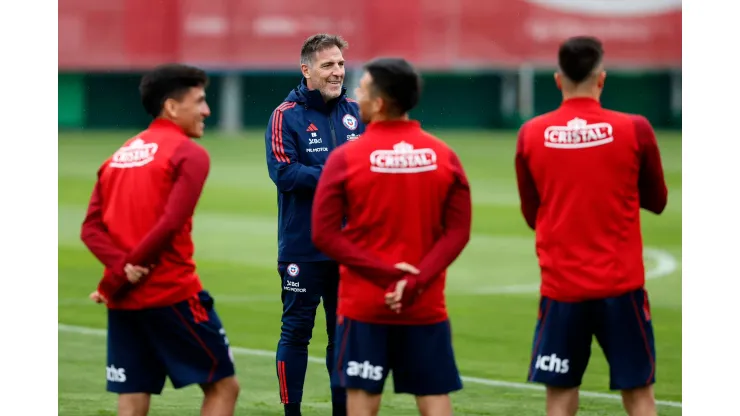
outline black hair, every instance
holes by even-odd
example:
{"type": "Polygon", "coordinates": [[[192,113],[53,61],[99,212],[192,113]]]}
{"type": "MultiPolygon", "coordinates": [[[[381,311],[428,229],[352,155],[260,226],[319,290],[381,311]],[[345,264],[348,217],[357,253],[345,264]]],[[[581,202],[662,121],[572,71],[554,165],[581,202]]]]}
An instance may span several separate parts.
{"type": "Polygon", "coordinates": [[[159,116],[163,108],[164,103],[167,99],[172,98],[179,100],[191,87],[206,87],[208,84],[208,77],[204,70],[195,67],[179,64],[168,64],[157,67],[143,76],[140,83],[139,88],[142,104],[147,113],[154,118],[159,116]]]}
{"type": "Polygon", "coordinates": [[[341,36],[322,33],[311,36],[305,40],[301,50],[301,64],[310,64],[314,58],[314,54],[328,48],[335,46],[342,50],[347,49],[349,46],[348,42],[344,40],[341,36]]]}
{"type": "Polygon", "coordinates": [[[364,68],[372,78],[372,86],[375,92],[379,94],[389,101],[391,112],[398,116],[405,114],[416,106],[419,102],[422,86],[421,77],[413,66],[403,58],[378,58],[366,64],[364,68]]]}
{"type": "Polygon", "coordinates": [[[576,83],[583,82],[594,70],[602,61],[604,52],[602,44],[600,40],[594,37],[584,36],[576,36],[568,39],[562,43],[559,49],[558,58],[559,66],[563,74],[570,80],[576,83]]]}

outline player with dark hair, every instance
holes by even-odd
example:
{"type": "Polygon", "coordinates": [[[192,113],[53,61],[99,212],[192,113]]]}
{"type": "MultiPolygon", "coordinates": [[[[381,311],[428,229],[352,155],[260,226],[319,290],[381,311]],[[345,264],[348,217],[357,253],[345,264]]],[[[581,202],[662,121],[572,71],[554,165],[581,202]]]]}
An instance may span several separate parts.
{"type": "Polygon", "coordinates": [[[205,93],[208,79],[203,70],[183,65],[164,65],[143,76],[140,86],[143,107],[154,119],[148,128],[129,140],[101,165],[81,232],[81,240],[106,268],[97,290],[89,296],[93,300],[108,307],[107,368],[107,390],[118,394],[118,415],[143,416],[148,414],[151,394],[160,394],[168,376],[176,389],[198,383],[205,394],[201,414],[205,416],[233,416],[239,390],[232,357],[224,329],[214,308],[214,300],[203,288],[193,260],[192,217],[209,172],[210,163],[207,151],[189,138],[200,138],[204,131],[204,119],[210,115],[205,93]]]}
{"type": "MultiPolygon", "coordinates": [[[[299,415],[308,360],[308,345],[311,339],[318,305],[323,302],[329,342],[326,351],[326,366],[330,374],[333,354],[339,272],[338,264],[315,248],[311,242],[310,217],[314,192],[328,155],[345,142],[357,139],[364,132],[364,125],[358,121],[359,113],[357,103],[346,97],[344,84],[345,62],[342,52],[349,45],[338,35],[318,34],[308,38],[301,49],[300,64],[303,77],[299,86],[292,90],[283,103],[276,108],[269,121],[265,136],[266,158],[269,175],[277,188],[278,220],[278,272],[281,280],[282,320],[281,334],[276,353],[276,364],[280,396],[286,416],[299,415]]],[[[345,415],[346,403],[344,389],[332,387],[333,416],[345,415]]]]}
{"type": "Polygon", "coordinates": [[[640,207],[659,215],[667,204],[667,191],[657,142],[651,124],[642,116],[622,113],[601,108],[600,99],[605,80],[602,45],[599,40],[589,37],[574,37],[562,43],[558,54],[559,68],[554,80],[563,93],[563,104],[556,110],[528,121],[520,128],[515,161],[522,212],[527,224],[536,232],[536,249],[541,270],[541,298],[528,380],[547,385],[547,416],[575,415],[578,408],[580,384],[588,363],[594,335],[610,365],[610,389],[621,390],[625,409],[630,416],[657,415],[653,387],[656,368],[654,337],[645,279],[640,221],[640,207]]]}
{"type": "Polygon", "coordinates": [[[343,146],[330,155],[319,183],[312,214],[312,235],[315,246],[341,264],[336,344],[338,348],[332,383],[347,389],[347,409],[350,416],[377,415],[386,378],[393,371],[395,392],[415,395],[420,412],[425,416],[448,416],[453,413],[449,394],[462,388],[451,341],[451,329],[444,298],[446,270],[467,245],[471,230],[471,198],[467,177],[455,152],[442,141],[423,130],[418,122],[409,120],[408,112],[417,105],[421,89],[420,77],[411,65],[403,59],[385,58],[367,63],[357,93],[362,120],[369,125],[362,139],[343,146]]]}

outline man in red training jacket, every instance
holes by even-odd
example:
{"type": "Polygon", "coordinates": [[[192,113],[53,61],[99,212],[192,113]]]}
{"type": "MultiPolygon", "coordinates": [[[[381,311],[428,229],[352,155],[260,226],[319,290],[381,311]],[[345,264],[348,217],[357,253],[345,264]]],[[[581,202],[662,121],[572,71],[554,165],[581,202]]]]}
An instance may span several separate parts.
{"type": "Polygon", "coordinates": [[[656,368],[654,339],[647,293],[644,288],[645,278],[640,220],[640,207],[659,215],[667,204],[667,192],[659,151],[653,129],[645,117],[603,109],[599,100],[604,85],[603,50],[599,39],[577,36],[562,43],[559,52],[559,69],[554,78],[563,95],[561,108],[526,122],[519,132],[515,163],[522,211],[527,223],[536,232],[536,250],[541,270],[541,298],[528,380],[547,385],[547,416],[575,415],[578,407],[578,390],[589,360],[593,335],[597,339],[610,365],[610,389],[621,390],[625,409],[632,416],[657,415],[653,387],[656,368]]]}
{"type": "Polygon", "coordinates": [[[385,380],[392,370],[395,392],[416,395],[420,413],[426,416],[450,416],[452,412],[449,394],[462,388],[451,341],[451,330],[444,298],[446,270],[467,245],[471,230],[471,199],[468,181],[457,155],[442,141],[421,129],[419,122],[409,120],[408,113],[419,101],[421,79],[412,66],[403,59],[385,58],[368,63],[356,93],[362,121],[368,125],[365,133],[359,140],[342,145],[329,156],[318,185],[312,212],[312,239],[320,250],[341,264],[336,337],[336,364],[331,383],[347,389],[348,416],[377,415],[385,380]]]}
{"type": "Polygon", "coordinates": [[[107,390],[118,394],[118,415],[148,415],[151,394],[160,394],[168,376],[175,388],[199,384],[205,394],[201,415],[206,416],[233,415],[239,389],[225,331],[214,308],[214,301],[202,287],[193,259],[192,216],[209,172],[210,163],[207,151],[190,139],[203,136],[204,119],[211,114],[205,98],[207,76],[202,70],[184,65],[168,65],[157,68],[143,77],[139,88],[144,109],[155,119],[148,128],[129,140],[101,165],[81,233],[82,241],[106,268],[98,289],[90,295],[94,301],[106,303],[108,310],[107,390]]]}

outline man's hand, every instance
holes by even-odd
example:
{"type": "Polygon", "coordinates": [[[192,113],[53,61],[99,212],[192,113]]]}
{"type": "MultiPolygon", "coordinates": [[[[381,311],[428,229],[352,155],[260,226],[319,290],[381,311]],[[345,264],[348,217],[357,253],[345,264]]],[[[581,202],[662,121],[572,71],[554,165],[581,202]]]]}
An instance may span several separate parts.
{"type": "Polygon", "coordinates": [[[136,284],[141,278],[149,273],[149,269],[141,266],[132,265],[127,263],[124,269],[128,279],[132,284],[136,284]]]}
{"type": "MultiPolygon", "coordinates": [[[[389,307],[389,308],[397,313],[400,313],[402,305],[401,300],[403,299],[404,291],[409,285],[409,279],[404,278],[391,285],[385,296],[386,303],[389,307]]],[[[417,275],[419,274],[419,270],[414,266],[406,262],[402,262],[395,265],[396,268],[403,271],[408,274],[417,275]]],[[[413,283],[411,286],[415,286],[413,283]]]]}
{"type": "Polygon", "coordinates": [[[89,295],[89,298],[96,303],[100,304],[101,303],[107,303],[107,299],[101,294],[96,290],[89,295]]]}
{"type": "Polygon", "coordinates": [[[395,264],[395,268],[396,268],[409,274],[412,274],[417,275],[420,273],[418,269],[414,266],[408,263],[404,262],[400,262],[400,263],[395,264]]]}

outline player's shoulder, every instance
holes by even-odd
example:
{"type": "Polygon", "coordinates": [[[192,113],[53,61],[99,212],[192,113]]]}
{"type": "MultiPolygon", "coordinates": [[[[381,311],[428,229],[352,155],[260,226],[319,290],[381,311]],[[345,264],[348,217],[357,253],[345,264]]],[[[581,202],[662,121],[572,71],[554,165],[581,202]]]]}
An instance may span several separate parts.
{"type": "Polygon", "coordinates": [[[288,112],[295,109],[300,109],[301,107],[298,102],[294,101],[284,101],[274,108],[274,112],[279,112],[283,113],[288,112]]]}
{"type": "Polygon", "coordinates": [[[305,110],[303,105],[295,101],[284,101],[273,110],[268,128],[268,132],[275,131],[276,128],[283,129],[291,129],[291,126],[295,125],[295,120],[300,119],[300,113],[305,110]]]}
{"type": "Polygon", "coordinates": [[[280,114],[284,116],[300,111],[304,107],[295,101],[284,101],[277,106],[273,111],[273,116],[280,114]]]}
{"type": "Polygon", "coordinates": [[[420,129],[418,138],[425,142],[426,142],[427,146],[454,152],[452,148],[449,144],[439,137],[430,132],[423,129],[420,129]]]}
{"type": "Polygon", "coordinates": [[[459,157],[457,153],[452,146],[441,138],[427,131],[422,129],[419,137],[424,141],[421,142],[425,147],[433,149],[439,161],[444,161],[456,166],[461,164],[459,157]]]}
{"type": "Polygon", "coordinates": [[[641,114],[633,113],[619,112],[615,112],[627,119],[636,127],[643,127],[648,126],[646,127],[653,128],[648,118],[641,114]]]}
{"type": "Polygon", "coordinates": [[[558,116],[557,110],[544,113],[533,117],[523,122],[518,131],[518,136],[519,140],[526,140],[534,134],[539,135],[539,131],[546,129],[554,123],[556,123],[558,116]]]}
{"type": "Polygon", "coordinates": [[[562,118],[558,111],[554,110],[533,117],[523,122],[519,130],[520,132],[525,133],[533,130],[538,127],[545,128],[558,120],[562,118]]]}
{"type": "Polygon", "coordinates": [[[641,114],[624,112],[608,109],[602,109],[603,115],[602,121],[611,124],[616,130],[620,127],[625,130],[633,131],[638,135],[643,132],[653,131],[652,125],[647,117],[641,114]]]}
{"type": "Polygon", "coordinates": [[[205,147],[196,140],[187,138],[189,139],[183,140],[179,147],[191,154],[201,156],[209,157],[209,153],[205,147]]]}

